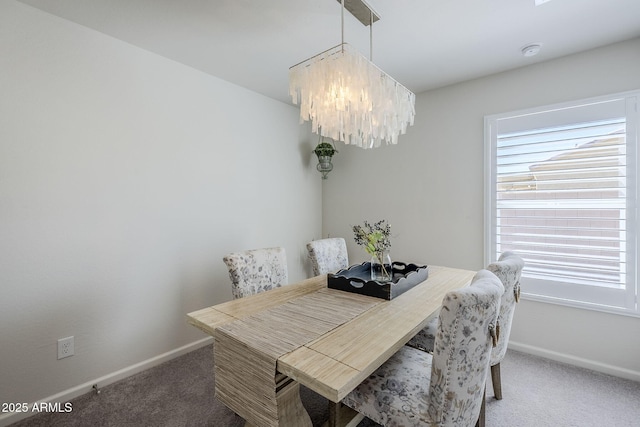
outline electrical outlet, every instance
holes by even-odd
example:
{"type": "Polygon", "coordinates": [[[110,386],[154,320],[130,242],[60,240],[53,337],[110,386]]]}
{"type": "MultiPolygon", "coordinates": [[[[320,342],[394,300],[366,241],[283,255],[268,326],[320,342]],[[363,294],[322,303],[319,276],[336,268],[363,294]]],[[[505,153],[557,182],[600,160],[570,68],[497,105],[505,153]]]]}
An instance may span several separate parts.
{"type": "Polygon", "coordinates": [[[74,355],[74,335],[69,337],[63,338],[58,340],[58,348],[57,346],[58,354],[58,360],[64,358],[74,355]]]}

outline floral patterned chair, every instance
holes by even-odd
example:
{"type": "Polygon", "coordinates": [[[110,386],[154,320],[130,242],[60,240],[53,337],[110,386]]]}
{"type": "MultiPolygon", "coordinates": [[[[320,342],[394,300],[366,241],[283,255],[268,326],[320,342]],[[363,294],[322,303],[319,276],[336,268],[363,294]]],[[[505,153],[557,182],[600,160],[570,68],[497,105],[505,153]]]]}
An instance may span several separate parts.
{"type": "Polygon", "coordinates": [[[514,252],[508,251],[502,254],[497,262],[490,264],[487,269],[495,274],[501,281],[505,289],[501,302],[500,314],[498,319],[499,331],[499,337],[497,345],[492,351],[491,360],[491,370],[492,382],[495,398],[499,400],[502,399],[502,395],[500,371],[500,363],[505,357],[510,334],[511,327],[516,305],[519,300],[520,292],[520,280],[524,264],[524,260],[514,252]]]}
{"type": "Polygon", "coordinates": [[[484,423],[484,401],[485,383],[489,370],[491,350],[495,340],[495,329],[501,297],[504,289],[498,278],[488,270],[481,270],[474,276],[471,286],[449,293],[445,296],[440,313],[433,355],[405,345],[376,371],[343,399],[343,403],[383,426],[402,427],[420,426],[467,427],[484,423]]]}
{"type": "Polygon", "coordinates": [[[284,285],[288,283],[288,278],[287,263],[285,249],[280,247],[250,250],[228,254],[223,259],[229,271],[229,275],[232,283],[232,293],[234,299],[240,298],[251,295],[284,285]]]}
{"type": "MultiPolygon", "coordinates": [[[[492,351],[491,360],[491,375],[495,398],[502,399],[500,368],[500,363],[505,357],[510,334],[511,326],[516,304],[519,300],[521,275],[524,265],[523,259],[514,252],[508,251],[502,254],[497,262],[490,264],[487,269],[495,274],[501,281],[504,287],[505,291],[502,297],[498,323],[499,327],[499,337],[497,345],[492,351]]],[[[408,345],[429,352],[434,348],[434,337],[437,326],[437,317],[409,341],[408,345]]]]}
{"type": "Polygon", "coordinates": [[[349,266],[346,242],[343,238],[326,238],[312,241],[307,244],[308,255],[311,261],[314,275],[321,275],[330,273],[334,273],[349,266]]]}

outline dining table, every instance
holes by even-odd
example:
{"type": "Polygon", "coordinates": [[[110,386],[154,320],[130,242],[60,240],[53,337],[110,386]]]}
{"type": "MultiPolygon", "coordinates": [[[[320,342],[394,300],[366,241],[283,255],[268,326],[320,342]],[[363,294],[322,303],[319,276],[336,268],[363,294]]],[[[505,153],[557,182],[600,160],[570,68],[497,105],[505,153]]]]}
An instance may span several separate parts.
{"type": "Polygon", "coordinates": [[[468,286],[475,271],[439,266],[428,266],[428,277],[404,293],[390,300],[329,288],[326,275],[317,276],[257,294],[208,307],[187,314],[187,322],[214,337],[213,358],[216,397],[230,409],[245,419],[247,427],[278,426],[312,427],[311,418],[300,401],[300,384],[327,398],[329,405],[329,418],[325,426],[355,426],[363,418],[339,402],[402,347],[436,315],[447,292],[468,286]]]}

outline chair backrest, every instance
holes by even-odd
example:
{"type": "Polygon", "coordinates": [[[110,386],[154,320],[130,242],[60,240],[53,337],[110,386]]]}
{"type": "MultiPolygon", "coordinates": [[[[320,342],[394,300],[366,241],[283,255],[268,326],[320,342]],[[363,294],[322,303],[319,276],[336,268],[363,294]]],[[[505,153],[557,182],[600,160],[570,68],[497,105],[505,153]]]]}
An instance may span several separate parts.
{"type": "Polygon", "coordinates": [[[334,273],[349,266],[346,242],[343,238],[328,238],[311,241],[307,245],[308,255],[312,265],[314,275],[318,275],[334,273]]]}
{"type": "Polygon", "coordinates": [[[434,346],[433,359],[427,412],[430,418],[439,426],[474,426],[480,413],[493,343],[492,331],[497,321],[500,302],[504,289],[499,279],[492,273],[486,270],[480,270],[474,277],[469,287],[447,293],[442,304],[434,346]]]}
{"type": "Polygon", "coordinates": [[[227,266],[232,284],[232,292],[234,299],[240,298],[251,295],[284,285],[288,283],[288,273],[285,249],[280,247],[250,250],[239,252],[231,253],[222,258],[227,266]]]}
{"type": "Polygon", "coordinates": [[[522,270],[524,266],[524,260],[514,252],[508,251],[502,253],[498,261],[487,266],[487,270],[493,272],[500,280],[504,287],[505,291],[502,297],[498,321],[499,329],[499,337],[497,346],[492,350],[491,363],[492,366],[502,361],[506,353],[510,334],[511,326],[517,300],[515,295],[519,295],[520,289],[520,281],[522,270]]]}

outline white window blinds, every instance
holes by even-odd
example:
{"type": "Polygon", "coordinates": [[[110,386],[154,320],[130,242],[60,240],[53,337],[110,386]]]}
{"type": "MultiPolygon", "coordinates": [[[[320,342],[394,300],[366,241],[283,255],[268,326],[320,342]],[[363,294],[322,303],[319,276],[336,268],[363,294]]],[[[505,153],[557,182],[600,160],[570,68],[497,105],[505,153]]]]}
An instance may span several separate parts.
{"type": "Polygon", "coordinates": [[[505,251],[517,251],[525,260],[523,291],[540,296],[637,311],[635,265],[636,134],[635,130],[637,118],[635,97],[623,96],[608,99],[562,106],[532,112],[488,118],[487,123],[491,147],[489,151],[490,175],[490,253],[493,260],[505,251]]]}

